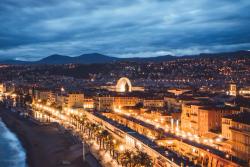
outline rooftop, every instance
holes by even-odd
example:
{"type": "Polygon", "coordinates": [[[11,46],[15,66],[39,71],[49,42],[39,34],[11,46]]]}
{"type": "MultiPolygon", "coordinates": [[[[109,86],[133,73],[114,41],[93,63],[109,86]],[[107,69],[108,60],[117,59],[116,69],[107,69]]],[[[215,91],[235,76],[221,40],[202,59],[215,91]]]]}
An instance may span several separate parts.
{"type": "Polygon", "coordinates": [[[229,118],[233,120],[235,122],[237,122],[245,124],[250,125],[250,112],[242,112],[238,114],[228,115],[230,116],[225,116],[225,118],[229,118]]]}

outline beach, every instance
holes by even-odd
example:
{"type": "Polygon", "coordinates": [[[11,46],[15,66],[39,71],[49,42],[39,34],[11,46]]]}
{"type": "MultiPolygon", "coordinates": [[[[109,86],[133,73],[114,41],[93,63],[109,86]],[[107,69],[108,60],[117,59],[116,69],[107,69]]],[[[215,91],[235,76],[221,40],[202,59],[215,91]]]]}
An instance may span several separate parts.
{"type": "Polygon", "coordinates": [[[95,163],[92,162],[93,158],[90,153],[87,156],[90,162],[83,162],[82,153],[82,144],[75,141],[73,136],[68,132],[61,129],[59,125],[54,123],[50,124],[42,125],[36,123],[26,118],[22,118],[16,113],[11,112],[6,109],[0,108],[0,116],[2,120],[11,131],[15,133],[21,142],[26,151],[27,158],[26,160],[29,167],[55,167],[59,166],[76,167],[84,167],[95,166],[95,163]]]}

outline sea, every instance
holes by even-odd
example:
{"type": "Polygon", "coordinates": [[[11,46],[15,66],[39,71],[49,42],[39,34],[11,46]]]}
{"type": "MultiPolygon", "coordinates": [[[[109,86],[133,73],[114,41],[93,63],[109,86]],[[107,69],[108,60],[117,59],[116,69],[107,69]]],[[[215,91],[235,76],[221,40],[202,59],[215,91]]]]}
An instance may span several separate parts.
{"type": "Polygon", "coordinates": [[[26,162],[26,152],[21,143],[18,139],[16,135],[8,129],[0,117],[0,167],[28,167],[27,163],[26,162]]]}

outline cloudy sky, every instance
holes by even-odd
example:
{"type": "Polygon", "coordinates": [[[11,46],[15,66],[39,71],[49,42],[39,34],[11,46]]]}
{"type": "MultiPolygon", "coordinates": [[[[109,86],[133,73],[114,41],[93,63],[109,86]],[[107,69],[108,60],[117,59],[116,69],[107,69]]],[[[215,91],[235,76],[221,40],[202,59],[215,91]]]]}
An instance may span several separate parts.
{"type": "Polygon", "coordinates": [[[178,55],[194,54],[202,52],[219,52],[245,49],[250,50],[250,0],[141,0],[0,0],[0,59],[7,59],[36,60],[55,53],[72,56],[76,56],[85,53],[99,52],[100,53],[120,57],[143,57],[169,54],[178,55]]]}

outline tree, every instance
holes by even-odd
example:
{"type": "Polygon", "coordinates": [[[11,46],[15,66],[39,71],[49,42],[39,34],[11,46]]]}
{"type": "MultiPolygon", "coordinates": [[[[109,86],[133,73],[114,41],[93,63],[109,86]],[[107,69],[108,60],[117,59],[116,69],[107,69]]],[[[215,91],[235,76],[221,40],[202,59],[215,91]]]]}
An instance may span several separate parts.
{"type": "Polygon", "coordinates": [[[148,154],[144,152],[140,151],[137,151],[133,158],[134,160],[133,159],[134,165],[136,167],[151,167],[153,166],[152,161],[152,160],[148,154]]]}
{"type": "Polygon", "coordinates": [[[114,141],[113,143],[114,139],[113,137],[109,132],[109,134],[106,139],[107,145],[108,145],[108,149],[111,156],[112,155],[113,157],[112,152],[114,152],[114,141]]]}
{"type": "Polygon", "coordinates": [[[91,129],[91,133],[90,137],[93,138],[93,134],[96,134],[99,130],[100,127],[99,126],[95,124],[91,124],[90,131],[91,129]]]}
{"type": "Polygon", "coordinates": [[[122,165],[127,167],[132,165],[133,163],[133,159],[134,161],[133,156],[134,156],[132,152],[133,151],[125,150],[124,152],[120,154],[119,158],[119,162],[120,161],[122,165]]]}
{"type": "Polygon", "coordinates": [[[88,130],[88,136],[90,139],[92,128],[93,128],[91,123],[88,122],[86,125],[86,127],[88,130]]]}
{"type": "Polygon", "coordinates": [[[102,139],[103,147],[105,150],[105,146],[108,136],[109,136],[109,132],[107,130],[103,130],[101,134],[102,139]]]}
{"type": "Polygon", "coordinates": [[[99,129],[96,134],[98,139],[99,139],[100,143],[99,142],[99,147],[102,148],[103,147],[104,148],[105,141],[106,141],[109,134],[110,133],[106,130],[99,129]]]}
{"type": "Polygon", "coordinates": [[[86,115],[82,115],[78,120],[78,121],[80,124],[81,130],[84,130],[82,129],[83,127],[85,131],[85,127],[84,127],[86,123],[87,118],[86,115]]]}
{"type": "Polygon", "coordinates": [[[79,122],[83,125],[84,125],[87,119],[86,115],[82,115],[79,120],[79,122]]]}

